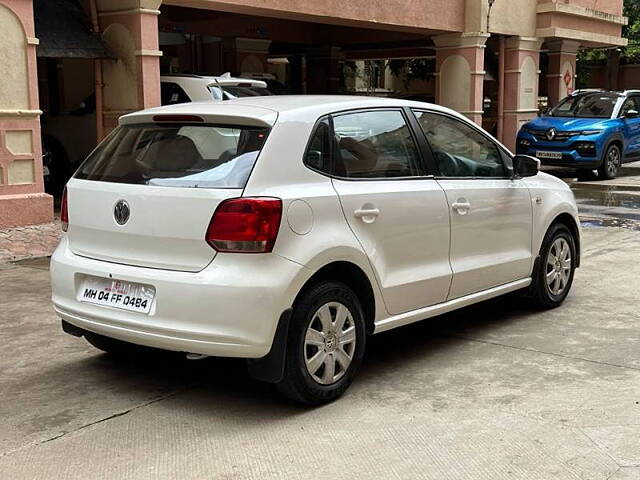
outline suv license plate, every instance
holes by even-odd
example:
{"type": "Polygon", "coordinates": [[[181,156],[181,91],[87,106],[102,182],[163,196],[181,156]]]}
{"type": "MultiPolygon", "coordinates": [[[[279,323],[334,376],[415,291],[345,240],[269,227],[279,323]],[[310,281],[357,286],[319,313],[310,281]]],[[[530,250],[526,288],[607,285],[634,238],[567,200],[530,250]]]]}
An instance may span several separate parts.
{"type": "Polygon", "coordinates": [[[79,290],[77,296],[78,301],[143,313],[148,314],[151,308],[155,295],[155,288],[151,286],[117,280],[94,277],[86,277],[79,290]]]}
{"type": "Polygon", "coordinates": [[[540,159],[546,159],[561,160],[562,158],[562,152],[555,152],[541,151],[537,151],[536,153],[536,157],[540,159]]]}

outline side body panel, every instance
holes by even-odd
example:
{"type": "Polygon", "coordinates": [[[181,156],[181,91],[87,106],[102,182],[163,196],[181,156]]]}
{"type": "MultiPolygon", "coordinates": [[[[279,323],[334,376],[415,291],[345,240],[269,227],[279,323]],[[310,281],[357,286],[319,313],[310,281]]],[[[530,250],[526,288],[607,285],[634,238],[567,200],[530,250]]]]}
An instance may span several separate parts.
{"type": "MultiPolygon", "coordinates": [[[[553,222],[559,215],[568,214],[572,217],[578,231],[580,233],[580,222],[574,196],[568,185],[556,177],[541,172],[536,176],[524,179],[530,191],[533,202],[533,241],[532,246],[534,254],[529,270],[533,271],[535,259],[539,254],[545,234],[553,222]]],[[[582,243],[579,238],[579,243],[582,248],[582,243]]]]}
{"type": "Polygon", "coordinates": [[[532,203],[527,185],[521,180],[475,178],[477,179],[438,179],[444,189],[449,203],[451,219],[451,264],[453,271],[453,278],[449,299],[453,299],[525,278],[529,275],[532,255],[532,203]],[[456,209],[457,204],[469,204],[469,209],[456,209]]]}
{"type": "Polygon", "coordinates": [[[449,218],[446,198],[442,189],[434,179],[351,181],[334,179],[333,184],[340,198],[346,220],[365,251],[375,271],[388,311],[394,315],[445,301],[451,284],[451,267],[449,263],[449,218]],[[360,216],[358,212],[375,209],[380,213],[374,217],[360,216]]]}

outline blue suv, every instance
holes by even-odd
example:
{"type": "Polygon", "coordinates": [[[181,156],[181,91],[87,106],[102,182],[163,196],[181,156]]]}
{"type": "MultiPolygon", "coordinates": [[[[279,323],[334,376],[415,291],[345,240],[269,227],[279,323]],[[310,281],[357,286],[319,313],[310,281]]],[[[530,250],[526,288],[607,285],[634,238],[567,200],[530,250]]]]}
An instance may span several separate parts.
{"type": "Polygon", "coordinates": [[[640,91],[611,92],[587,90],[580,90],[565,98],[556,106],[543,115],[525,124],[518,133],[516,149],[517,153],[537,157],[543,165],[564,166],[586,171],[598,169],[599,178],[608,179],[615,178],[622,163],[640,159],[640,91]]]}

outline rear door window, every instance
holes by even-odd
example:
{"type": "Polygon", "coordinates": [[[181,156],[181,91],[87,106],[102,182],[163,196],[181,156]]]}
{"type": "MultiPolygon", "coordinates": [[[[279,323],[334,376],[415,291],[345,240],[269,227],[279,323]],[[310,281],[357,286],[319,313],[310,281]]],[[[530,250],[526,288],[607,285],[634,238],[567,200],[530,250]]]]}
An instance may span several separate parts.
{"type": "Polygon", "coordinates": [[[372,110],[341,114],[333,118],[334,129],[337,145],[334,174],[341,177],[352,178],[391,178],[420,176],[424,175],[417,148],[404,116],[400,110],[372,110]]]}
{"type": "Polygon", "coordinates": [[[171,125],[143,124],[120,126],[88,157],[76,174],[75,178],[107,182],[174,187],[207,188],[243,188],[266,140],[268,129],[259,127],[204,125],[171,125]]]}
{"type": "Polygon", "coordinates": [[[304,163],[311,168],[326,174],[332,174],[331,165],[331,128],[328,117],[318,121],[305,155],[304,163]]]}

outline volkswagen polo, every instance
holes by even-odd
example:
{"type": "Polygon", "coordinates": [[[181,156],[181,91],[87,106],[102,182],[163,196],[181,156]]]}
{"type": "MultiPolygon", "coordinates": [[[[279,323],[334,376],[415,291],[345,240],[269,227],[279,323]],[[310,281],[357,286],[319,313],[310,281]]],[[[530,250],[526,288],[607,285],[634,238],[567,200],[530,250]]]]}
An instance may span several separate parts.
{"type": "Polygon", "coordinates": [[[466,118],[441,106],[402,100],[333,96],[285,96],[236,99],[217,103],[191,103],[151,109],[123,116],[117,128],[93,151],[66,186],[61,215],[65,233],[51,260],[52,302],[66,333],[83,337],[99,349],[115,354],[136,351],[136,345],[184,352],[190,356],[245,357],[252,377],[275,384],[286,396],[311,405],[334,400],[349,387],[362,361],[368,336],[518,290],[543,307],[557,307],[567,298],[580,257],[580,231],[573,194],[564,182],[538,171],[538,160],[515,155],[466,118]]]}

